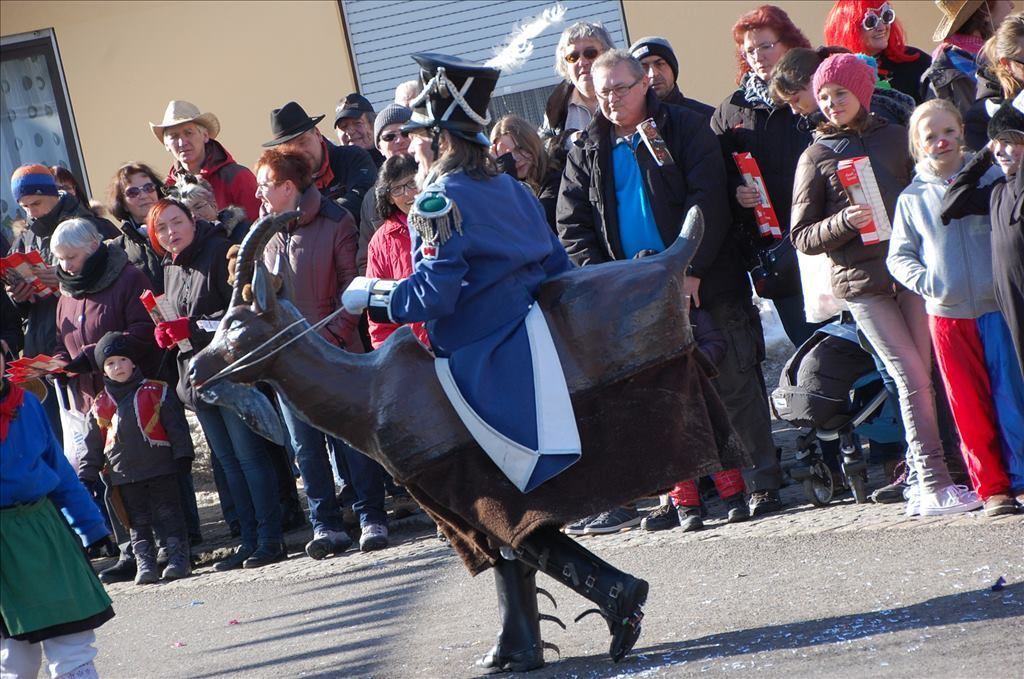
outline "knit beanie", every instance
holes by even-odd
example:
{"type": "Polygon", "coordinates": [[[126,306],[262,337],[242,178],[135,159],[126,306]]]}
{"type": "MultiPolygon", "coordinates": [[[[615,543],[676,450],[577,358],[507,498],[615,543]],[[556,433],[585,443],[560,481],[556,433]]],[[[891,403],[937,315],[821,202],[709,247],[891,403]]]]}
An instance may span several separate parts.
{"type": "Polygon", "coordinates": [[[136,339],[124,332],[111,331],[106,333],[94,347],[94,356],[96,364],[102,368],[108,358],[119,356],[129,358],[134,364],[138,365],[137,354],[135,350],[136,339]]]}
{"type": "Polygon", "coordinates": [[[673,73],[674,80],[678,80],[679,72],[678,60],[673,49],[666,38],[655,36],[648,36],[639,39],[630,46],[629,51],[632,56],[638,60],[651,56],[657,56],[662,58],[669,66],[673,73]]]}
{"type": "Polygon", "coordinates": [[[401,105],[393,103],[386,107],[376,116],[374,124],[374,141],[375,145],[379,144],[381,134],[386,126],[393,124],[403,124],[409,121],[412,116],[412,109],[401,105]]]}
{"type": "Polygon", "coordinates": [[[11,180],[11,191],[16,202],[26,195],[41,195],[58,196],[58,189],[55,178],[50,170],[46,166],[38,164],[22,165],[14,171],[11,180]]]}
{"type": "Polygon", "coordinates": [[[821,63],[815,72],[812,83],[812,91],[816,99],[822,87],[826,84],[830,83],[842,86],[852,92],[866,112],[870,112],[871,106],[871,100],[875,83],[874,71],[870,66],[853,54],[840,53],[830,56],[821,63]]]}

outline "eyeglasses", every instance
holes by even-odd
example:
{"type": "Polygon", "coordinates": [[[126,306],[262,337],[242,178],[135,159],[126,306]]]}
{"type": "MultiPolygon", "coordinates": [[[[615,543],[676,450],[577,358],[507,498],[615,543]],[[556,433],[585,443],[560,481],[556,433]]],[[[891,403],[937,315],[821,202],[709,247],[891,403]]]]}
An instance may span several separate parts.
{"type": "Polygon", "coordinates": [[[894,10],[885,3],[876,10],[872,9],[867,10],[862,21],[862,26],[865,31],[871,31],[877,28],[881,24],[891,25],[895,21],[896,15],[894,10]]]}
{"type": "Polygon", "coordinates": [[[574,64],[582,57],[590,61],[595,60],[601,53],[601,51],[593,47],[588,47],[583,50],[582,53],[578,51],[573,51],[564,55],[564,59],[567,63],[574,64]]]}
{"type": "Polygon", "coordinates": [[[610,89],[596,92],[598,98],[606,101],[610,99],[613,94],[618,98],[624,97],[634,87],[644,79],[642,77],[637,79],[629,85],[622,85],[614,87],[610,89]]]}
{"type": "Polygon", "coordinates": [[[148,182],[140,187],[130,187],[125,189],[124,193],[126,197],[134,199],[143,193],[154,193],[156,190],[156,185],[152,182],[148,182]]]}
{"type": "Polygon", "coordinates": [[[381,134],[380,139],[385,142],[390,143],[396,140],[400,136],[404,138],[409,138],[409,132],[402,131],[400,132],[385,132],[381,134]]]}
{"type": "Polygon", "coordinates": [[[758,53],[772,49],[779,43],[775,42],[764,42],[746,49],[743,51],[748,58],[754,58],[758,53]]]}
{"type": "Polygon", "coordinates": [[[390,187],[389,192],[392,197],[398,197],[408,193],[416,193],[418,189],[415,179],[414,179],[400,185],[390,187]]]}

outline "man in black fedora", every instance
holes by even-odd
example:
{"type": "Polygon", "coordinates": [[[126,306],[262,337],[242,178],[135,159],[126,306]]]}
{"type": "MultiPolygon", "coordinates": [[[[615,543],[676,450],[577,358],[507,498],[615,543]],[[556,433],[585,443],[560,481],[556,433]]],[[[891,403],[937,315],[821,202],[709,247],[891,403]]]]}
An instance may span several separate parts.
{"type": "Polygon", "coordinates": [[[378,168],[382,165],[385,159],[374,143],[374,130],[376,114],[372,104],[363,96],[357,93],[351,93],[337,103],[334,126],[341,146],[357,146],[367,151],[378,168]]]}
{"type": "Polygon", "coordinates": [[[322,194],[350,212],[358,224],[362,199],[371,189],[376,179],[377,169],[366,151],[356,146],[336,146],[324,138],[316,126],[325,116],[310,117],[298,103],[292,101],[271,112],[271,128],[274,138],[263,144],[264,148],[280,146],[282,150],[298,154],[306,158],[313,173],[314,184],[322,194]]]}

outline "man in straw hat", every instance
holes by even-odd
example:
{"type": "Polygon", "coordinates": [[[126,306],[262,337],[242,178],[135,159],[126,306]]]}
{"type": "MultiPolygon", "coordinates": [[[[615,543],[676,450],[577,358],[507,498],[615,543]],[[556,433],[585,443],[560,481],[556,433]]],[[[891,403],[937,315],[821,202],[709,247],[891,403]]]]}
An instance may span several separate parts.
{"type": "Polygon", "coordinates": [[[932,38],[940,43],[933,53],[933,62],[922,77],[922,89],[925,99],[939,98],[948,100],[960,110],[962,116],[966,116],[977,95],[977,59],[985,41],[993,35],[996,28],[1014,8],[1014,3],[1009,0],[934,0],[941,16],[932,38]]]}
{"type": "Polygon", "coordinates": [[[248,168],[234,161],[233,157],[216,139],[220,131],[220,123],[216,116],[211,112],[202,113],[195,104],[182,100],[171,100],[160,123],[149,123],[152,131],[176,161],[168,173],[166,184],[175,186],[178,174],[189,173],[203,177],[213,188],[217,203],[221,207],[236,206],[244,209],[249,219],[254,221],[259,215],[260,201],[256,196],[256,177],[248,168]]]}

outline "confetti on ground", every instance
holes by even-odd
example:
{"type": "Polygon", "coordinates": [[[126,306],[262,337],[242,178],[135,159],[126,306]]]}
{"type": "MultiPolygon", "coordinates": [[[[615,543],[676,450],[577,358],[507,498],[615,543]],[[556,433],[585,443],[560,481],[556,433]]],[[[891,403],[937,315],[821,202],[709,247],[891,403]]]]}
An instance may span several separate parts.
{"type": "Polygon", "coordinates": [[[188,643],[181,641],[177,641],[173,643],[172,647],[175,648],[179,648],[186,647],[188,643]]]}
{"type": "Polygon", "coordinates": [[[228,625],[238,625],[239,623],[240,622],[236,619],[231,619],[228,621],[228,625]]]}
{"type": "Polygon", "coordinates": [[[1005,578],[1001,575],[993,585],[992,584],[991,591],[1002,591],[1006,582],[1005,578]]]}

